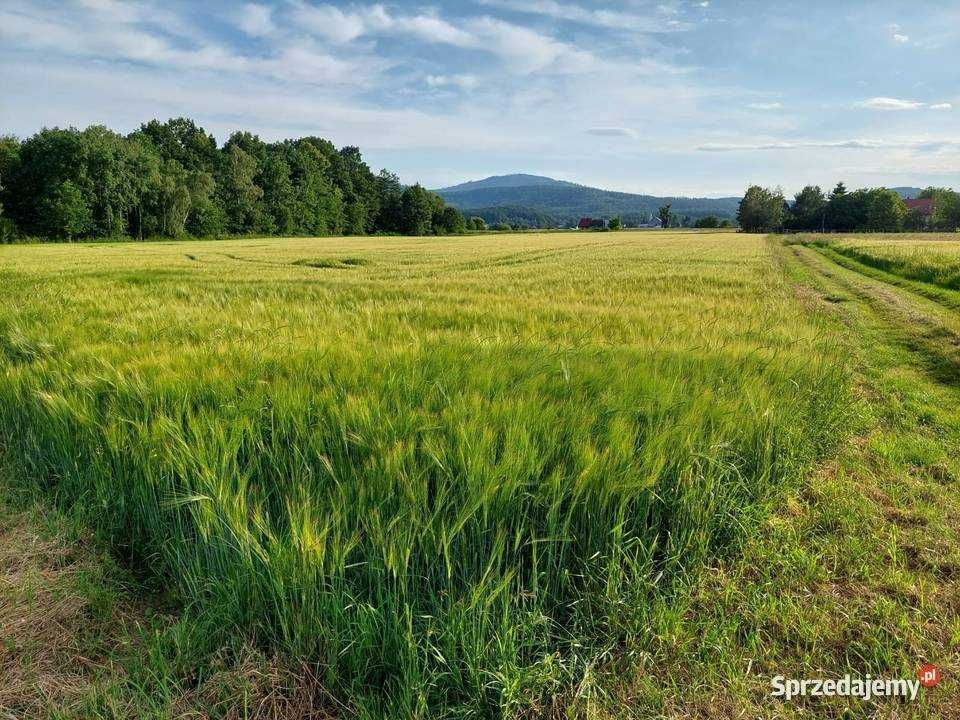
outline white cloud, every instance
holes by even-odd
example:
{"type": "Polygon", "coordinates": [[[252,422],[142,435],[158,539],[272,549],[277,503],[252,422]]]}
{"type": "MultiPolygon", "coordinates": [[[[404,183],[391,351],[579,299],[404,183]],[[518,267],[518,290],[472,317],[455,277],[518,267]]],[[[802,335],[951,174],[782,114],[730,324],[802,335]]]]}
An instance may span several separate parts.
{"type": "Polygon", "coordinates": [[[779,102],[754,102],[747,104],[747,107],[754,110],[768,111],[775,110],[783,109],[783,104],[779,102]]]}
{"type": "Polygon", "coordinates": [[[438,17],[429,15],[418,15],[399,18],[393,21],[394,28],[401,33],[429,42],[452,45],[465,48],[478,48],[477,40],[472,34],[461,29],[438,17]]]}
{"type": "Polygon", "coordinates": [[[773,141],[765,143],[742,144],[736,143],[706,143],[696,147],[697,151],[715,152],[821,149],[889,150],[894,149],[904,149],[925,152],[929,152],[951,147],[960,147],[960,141],[941,139],[906,140],[902,139],[885,140],[863,139],[852,139],[836,141],[773,141]]]}
{"type": "MultiPolygon", "coordinates": [[[[666,29],[660,17],[650,13],[641,14],[621,12],[613,10],[582,7],[578,5],[558,2],[554,0],[479,0],[482,4],[522,13],[542,15],[556,19],[618,30],[628,30],[638,32],[662,32],[666,29]]],[[[670,26],[671,31],[689,29],[690,24],[673,19],[670,26]]],[[[675,13],[674,9],[660,8],[660,15],[675,13]]]]}
{"type": "Polygon", "coordinates": [[[877,97],[857,103],[855,106],[875,110],[890,111],[919,110],[917,109],[944,110],[948,110],[952,109],[952,104],[948,102],[941,102],[929,104],[923,102],[882,97],[877,97]]]}
{"type": "Polygon", "coordinates": [[[312,6],[297,2],[293,15],[295,22],[313,33],[333,42],[345,44],[366,36],[389,35],[407,36],[426,42],[491,53],[499,57],[512,72],[519,74],[528,74],[548,69],[560,72],[580,72],[595,65],[595,58],[591,53],[526,27],[487,16],[466,19],[458,26],[434,14],[394,15],[381,5],[347,12],[330,5],[312,6]]]}
{"type": "Polygon", "coordinates": [[[454,86],[466,89],[470,89],[476,87],[478,83],[478,79],[472,75],[427,75],[425,79],[426,84],[431,87],[438,88],[454,86]]]}
{"type": "Polygon", "coordinates": [[[902,44],[909,42],[909,36],[904,34],[895,33],[892,37],[895,42],[902,44]]]}
{"type": "Polygon", "coordinates": [[[919,109],[924,107],[924,103],[915,101],[884,97],[874,97],[856,104],[857,106],[869,109],[885,111],[898,111],[919,109]]]}
{"type": "Polygon", "coordinates": [[[525,27],[489,17],[483,17],[470,22],[469,26],[480,47],[499,56],[510,69],[521,74],[529,74],[556,65],[558,70],[569,72],[577,72],[586,69],[594,64],[594,58],[589,52],[581,50],[525,27]]]}
{"type": "MultiPolygon", "coordinates": [[[[281,80],[365,85],[371,78],[387,67],[387,63],[374,58],[359,56],[341,59],[303,42],[285,42],[275,54],[266,57],[242,55],[211,41],[195,41],[186,46],[172,44],[167,38],[127,24],[137,19],[127,13],[122,24],[112,23],[108,15],[91,22],[56,14],[45,17],[0,11],[0,37],[19,47],[98,60],[140,63],[158,68],[232,74],[253,74],[281,80]]],[[[108,0],[83,0],[87,4],[102,9],[107,8],[108,0]]]]}
{"type": "Polygon", "coordinates": [[[237,25],[243,32],[252,37],[264,37],[274,34],[277,29],[273,21],[271,7],[254,3],[247,3],[241,8],[237,18],[237,25]]]}
{"type": "Polygon", "coordinates": [[[332,5],[309,5],[297,2],[293,14],[294,22],[315,34],[337,43],[348,43],[364,36],[388,34],[411,36],[426,42],[445,44],[468,48],[476,48],[479,44],[476,38],[468,32],[451,24],[434,14],[405,15],[392,15],[384,6],[379,4],[349,11],[344,11],[332,5]]]}
{"type": "Polygon", "coordinates": [[[330,41],[338,43],[348,43],[368,33],[381,30],[391,25],[391,19],[382,5],[376,5],[359,11],[345,12],[332,5],[311,5],[295,2],[292,17],[295,24],[330,41]]]}
{"type": "Polygon", "coordinates": [[[639,135],[634,129],[625,127],[599,126],[601,127],[592,127],[586,130],[587,134],[604,137],[624,137],[633,139],[637,139],[639,135]]]}

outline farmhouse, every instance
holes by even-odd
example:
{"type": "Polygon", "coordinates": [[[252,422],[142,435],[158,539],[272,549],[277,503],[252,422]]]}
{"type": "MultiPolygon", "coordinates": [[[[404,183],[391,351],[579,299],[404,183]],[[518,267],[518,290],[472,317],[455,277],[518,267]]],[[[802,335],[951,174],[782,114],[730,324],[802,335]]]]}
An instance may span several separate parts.
{"type": "Polygon", "coordinates": [[[914,212],[928,219],[932,215],[934,207],[934,198],[923,198],[921,199],[909,199],[903,200],[908,210],[914,212]]]}
{"type": "Polygon", "coordinates": [[[934,208],[934,198],[923,198],[921,199],[908,199],[904,200],[909,216],[908,219],[908,225],[914,229],[920,230],[929,229],[934,208]]]}
{"type": "Polygon", "coordinates": [[[606,224],[603,219],[595,219],[587,217],[582,217],[579,221],[577,228],[580,230],[585,230],[597,228],[604,228],[606,224]]]}

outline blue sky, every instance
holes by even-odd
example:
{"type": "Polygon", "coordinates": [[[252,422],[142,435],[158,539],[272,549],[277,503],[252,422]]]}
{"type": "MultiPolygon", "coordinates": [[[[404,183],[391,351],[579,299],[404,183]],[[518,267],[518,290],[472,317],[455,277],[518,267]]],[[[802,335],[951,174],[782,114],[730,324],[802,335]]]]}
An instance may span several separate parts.
{"type": "Polygon", "coordinates": [[[82,0],[38,1],[0,0],[0,132],[28,135],[42,126],[104,124],[126,133],[152,117],[191,116],[222,141],[235,129],[248,129],[269,140],[312,133],[360,147],[372,167],[396,170],[404,180],[436,187],[495,174],[530,172],[612,189],[659,194],[739,195],[748,183],[779,185],[791,193],[809,181],[827,186],[842,178],[849,186],[960,184],[960,2],[829,1],[629,0],[601,4],[578,0],[462,0],[455,2],[358,3],[279,0],[245,3],[166,0],[82,0]]]}

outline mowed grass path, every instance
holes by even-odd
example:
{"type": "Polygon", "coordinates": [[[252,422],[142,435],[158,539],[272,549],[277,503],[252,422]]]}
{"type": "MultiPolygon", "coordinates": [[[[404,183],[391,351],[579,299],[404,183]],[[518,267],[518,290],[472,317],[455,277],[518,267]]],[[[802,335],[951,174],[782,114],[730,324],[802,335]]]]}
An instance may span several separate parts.
{"type": "Polygon", "coordinates": [[[706,559],[733,551],[840,433],[847,406],[847,371],[829,325],[798,302],[766,238],[728,234],[622,232],[441,238],[348,238],[3,247],[0,252],[0,431],[14,475],[39,481],[61,502],[84,511],[98,532],[137,568],[165,585],[197,621],[181,648],[198,658],[235,634],[313,664],[324,684],[356,714],[373,717],[485,717],[529,712],[588,690],[596,669],[643,641],[650,598],[666,596],[706,559]]]}

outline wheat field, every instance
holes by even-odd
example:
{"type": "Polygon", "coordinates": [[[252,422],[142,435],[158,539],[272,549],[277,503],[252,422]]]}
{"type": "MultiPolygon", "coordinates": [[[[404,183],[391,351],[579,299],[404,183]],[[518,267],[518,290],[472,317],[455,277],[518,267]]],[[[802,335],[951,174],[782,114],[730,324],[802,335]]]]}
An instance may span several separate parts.
{"type": "Polygon", "coordinates": [[[842,351],[821,318],[799,301],[766,237],[719,233],[619,232],[434,238],[320,238],[0,247],[0,425],[8,464],[83,516],[120,556],[168,589],[197,627],[185,649],[236,635],[315,664],[328,687],[366,717],[435,716],[463,717],[523,710],[590,681],[595,668],[642,642],[652,598],[667,598],[706,560],[732,551],[837,437],[850,387],[842,351]]]}

